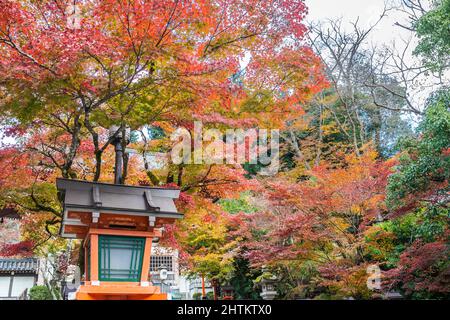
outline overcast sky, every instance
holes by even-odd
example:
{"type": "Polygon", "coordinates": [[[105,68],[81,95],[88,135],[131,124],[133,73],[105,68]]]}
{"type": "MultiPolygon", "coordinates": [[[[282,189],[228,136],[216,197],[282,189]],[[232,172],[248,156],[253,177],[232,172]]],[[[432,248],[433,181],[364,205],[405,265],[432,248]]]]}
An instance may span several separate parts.
{"type": "MultiPolygon", "coordinates": [[[[304,0],[309,10],[306,21],[317,21],[342,17],[344,27],[352,28],[348,22],[353,21],[359,17],[359,26],[366,27],[371,25],[378,20],[382,12],[386,2],[388,7],[393,7],[401,0],[304,0]]],[[[411,66],[419,61],[417,58],[412,56],[412,50],[416,47],[417,40],[412,33],[400,27],[394,25],[396,21],[408,25],[408,19],[406,15],[396,10],[390,10],[383,19],[370,34],[368,41],[372,44],[379,46],[385,45],[391,47],[395,42],[395,46],[400,52],[404,47],[404,42],[410,38],[411,42],[406,59],[407,63],[411,66]]],[[[435,88],[427,88],[417,87],[410,90],[410,92],[419,105],[423,105],[425,100],[428,96],[435,88]]],[[[432,83],[430,79],[423,76],[419,78],[426,84],[432,83]]],[[[421,1],[425,7],[429,7],[430,1],[421,1]]],[[[450,78],[450,71],[445,73],[445,78],[450,78]]]]}
{"type": "MultiPolygon", "coordinates": [[[[308,21],[324,20],[329,18],[342,17],[344,21],[353,21],[358,17],[360,17],[361,26],[366,26],[374,23],[379,17],[383,9],[385,0],[304,0],[309,9],[309,13],[307,17],[308,21]]],[[[394,25],[395,21],[404,21],[404,16],[397,11],[390,11],[387,16],[380,23],[371,36],[371,40],[378,43],[388,43],[401,37],[405,38],[409,37],[410,33],[403,29],[394,25]]],[[[392,3],[395,1],[388,1],[392,3]]]]}

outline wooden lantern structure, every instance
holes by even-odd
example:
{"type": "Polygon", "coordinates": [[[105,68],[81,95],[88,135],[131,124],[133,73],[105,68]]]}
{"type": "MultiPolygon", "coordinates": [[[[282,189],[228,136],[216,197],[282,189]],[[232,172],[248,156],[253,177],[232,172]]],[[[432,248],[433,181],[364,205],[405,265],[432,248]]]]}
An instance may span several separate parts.
{"type": "Polygon", "coordinates": [[[161,227],[166,224],[170,224],[182,216],[175,207],[174,200],[178,198],[180,190],[162,188],[93,182],[65,179],[57,179],[57,188],[63,204],[63,219],[61,229],[61,236],[67,238],[84,239],[85,265],[85,283],[79,287],[75,298],[79,300],[114,299],[151,300],[167,298],[165,293],[161,293],[159,287],[151,285],[149,277],[150,259],[152,242],[161,236],[161,227]]]}

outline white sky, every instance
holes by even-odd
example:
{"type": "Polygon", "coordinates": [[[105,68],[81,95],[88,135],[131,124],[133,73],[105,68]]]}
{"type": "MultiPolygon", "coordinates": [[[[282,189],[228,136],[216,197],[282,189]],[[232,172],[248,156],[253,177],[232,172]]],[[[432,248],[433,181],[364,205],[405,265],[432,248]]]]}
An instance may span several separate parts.
{"type": "MultiPolygon", "coordinates": [[[[304,0],[309,10],[306,21],[323,21],[329,19],[342,17],[343,26],[352,27],[348,22],[353,21],[359,17],[359,26],[366,27],[375,23],[379,18],[383,10],[385,3],[391,8],[400,1],[398,0],[304,0]]],[[[393,24],[398,21],[408,26],[408,20],[406,15],[396,10],[390,10],[369,36],[368,41],[372,44],[378,46],[386,45],[390,47],[394,44],[399,52],[404,49],[404,40],[412,39],[406,59],[407,63],[411,66],[419,60],[412,56],[412,51],[416,45],[417,41],[413,33],[393,24]]],[[[423,105],[426,98],[435,88],[424,88],[419,86],[409,91],[418,105],[423,105]]],[[[425,84],[433,82],[429,78],[423,77],[419,77],[425,84]]],[[[429,7],[431,1],[421,1],[425,7],[429,7]]],[[[450,71],[445,74],[445,78],[450,78],[450,71]]]]}
{"type": "MultiPolygon", "coordinates": [[[[343,22],[354,21],[358,16],[360,25],[364,27],[372,24],[379,18],[384,6],[385,0],[304,0],[309,9],[309,13],[307,16],[307,21],[325,20],[329,18],[343,17],[343,22]]],[[[387,15],[379,24],[371,36],[371,40],[376,43],[389,43],[394,40],[395,41],[402,38],[408,38],[411,33],[393,24],[397,21],[404,21],[404,16],[396,11],[392,10],[387,15]]],[[[391,0],[389,5],[392,6],[393,1],[391,0]]]]}

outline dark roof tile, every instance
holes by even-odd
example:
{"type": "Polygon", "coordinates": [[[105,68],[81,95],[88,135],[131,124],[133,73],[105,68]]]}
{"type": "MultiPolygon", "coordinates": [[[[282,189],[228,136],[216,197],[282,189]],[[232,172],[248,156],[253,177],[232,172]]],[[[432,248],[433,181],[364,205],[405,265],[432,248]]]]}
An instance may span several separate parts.
{"type": "Polygon", "coordinates": [[[30,272],[37,273],[38,269],[38,260],[35,258],[14,259],[6,258],[0,258],[0,273],[11,272],[30,272]]]}

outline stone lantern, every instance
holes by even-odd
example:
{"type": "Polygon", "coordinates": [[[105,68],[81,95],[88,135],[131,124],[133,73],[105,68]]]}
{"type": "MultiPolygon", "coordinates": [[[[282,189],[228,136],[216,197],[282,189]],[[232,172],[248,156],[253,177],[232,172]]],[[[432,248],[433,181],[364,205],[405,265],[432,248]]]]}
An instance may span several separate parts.
{"type": "Polygon", "coordinates": [[[260,286],[262,291],[260,295],[264,300],[272,300],[277,296],[277,292],[275,286],[277,280],[276,276],[271,274],[267,271],[265,267],[263,267],[263,274],[260,282],[259,285],[260,286]]]}
{"type": "Polygon", "coordinates": [[[163,282],[167,279],[168,275],[168,272],[167,267],[163,264],[162,264],[158,267],[159,273],[159,278],[161,290],[161,292],[166,293],[167,293],[168,289],[164,287],[167,285],[163,282]]]}
{"type": "Polygon", "coordinates": [[[221,288],[222,299],[225,300],[233,300],[234,294],[234,287],[228,284],[221,288]]]}

